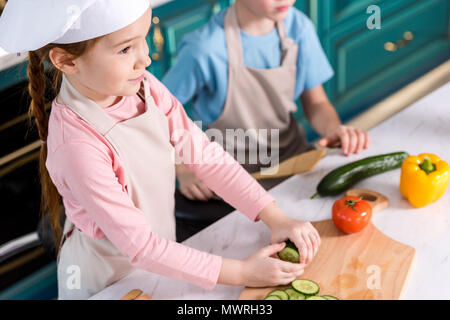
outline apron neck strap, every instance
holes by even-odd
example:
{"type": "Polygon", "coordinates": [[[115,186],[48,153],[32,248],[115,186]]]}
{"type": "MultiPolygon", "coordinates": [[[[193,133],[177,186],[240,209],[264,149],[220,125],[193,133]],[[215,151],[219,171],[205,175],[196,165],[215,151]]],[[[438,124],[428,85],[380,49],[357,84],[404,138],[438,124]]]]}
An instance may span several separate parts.
{"type": "Polygon", "coordinates": [[[286,34],[284,24],[283,22],[277,22],[276,24],[279,36],[283,43],[286,38],[286,34]]]}
{"type": "Polygon", "coordinates": [[[64,74],[63,74],[59,97],[62,103],[68,107],[102,135],[105,135],[116,123],[106,112],[106,111],[93,101],[82,94],[71,84],[64,74]]]}
{"type": "MultiPolygon", "coordinates": [[[[244,65],[242,42],[241,35],[241,30],[239,26],[238,19],[236,11],[236,5],[234,4],[229,7],[225,16],[224,27],[228,54],[229,64],[232,65],[244,65]]],[[[282,47],[284,47],[283,43],[285,42],[286,36],[285,30],[283,22],[277,22],[276,25],[278,33],[282,43],[282,47]]]]}

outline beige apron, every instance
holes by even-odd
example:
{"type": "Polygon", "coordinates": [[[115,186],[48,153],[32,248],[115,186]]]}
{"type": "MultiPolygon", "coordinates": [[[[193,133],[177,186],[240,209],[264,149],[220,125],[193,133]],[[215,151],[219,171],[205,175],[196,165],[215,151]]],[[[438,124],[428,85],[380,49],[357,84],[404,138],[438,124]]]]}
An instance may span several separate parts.
{"type": "MultiPolygon", "coordinates": [[[[140,95],[143,100],[142,91],[145,95],[145,113],[119,123],[114,120],[100,107],[91,100],[81,95],[64,76],[59,96],[62,102],[66,105],[106,139],[117,153],[124,168],[126,187],[129,195],[136,207],[140,209],[149,221],[153,231],[162,237],[175,241],[174,193],[175,187],[174,149],[170,142],[170,133],[167,119],[156,105],[151,95],[148,80],[143,79],[140,95]]],[[[121,254],[106,237],[100,240],[92,239],[77,229],[67,218],[63,232],[62,246],[58,258],[58,283],[59,299],[86,299],[128,274],[134,269],[129,262],[129,258],[121,254]]]]}
{"type": "MultiPolygon", "coordinates": [[[[216,122],[210,125],[207,129],[219,129],[224,140],[223,147],[228,151],[234,152],[234,156],[248,172],[253,173],[265,167],[275,165],[293,156],[312,149],[306,140],[304,128],[298,124],[293,115],[297,110],[297,106],[293,100],[296,80],[298,52],[298,45],[286,36],[283,23],[277,23],[277,29],[281,40],[282,52],[282,59],[280,67],[269,69],[256,69],[244,66],[243,52],[239,25],[234,4],[228,9],[225,19],[225,33],[229,60],[228,89],[226,101],[223,112],[216,122]],[[247,140],[238,139],[227,134],[227,129],[241,129],[248,133],[247,140]],[[279,160],[275,163],[267,163],[267,158],[258,156],[260,148],[274,152],[270,156],[274,156],[279,160]],[[272,129],[279,130],[279,141],[272,139],[270,133],[272,129]],[[237,157],[238,153],[245,154],[245,164],[237,157]],[[259,147],[257,152],[254,147],[255,143],[259,147]],[[266,129],[267,135],[262,129],[266,129]]],[[[265,189],[269,189],[286,178],[264,180],[260,183],[265,189]]]]}

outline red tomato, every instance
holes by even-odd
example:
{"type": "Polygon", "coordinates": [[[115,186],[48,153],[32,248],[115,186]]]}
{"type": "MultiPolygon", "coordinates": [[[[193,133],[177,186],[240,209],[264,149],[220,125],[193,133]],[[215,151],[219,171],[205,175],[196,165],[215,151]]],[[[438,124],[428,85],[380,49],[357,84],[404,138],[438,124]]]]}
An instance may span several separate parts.
{"type": "Polygon", "coordinates": [[[332,218],[336,226],[341,230],[346,233],[355,233],[359,232],[366,227],[369,223],[371,219],[372,215],[372,208],[370,204],[366,201],[361,198],[353,196],[346,196],[341,199],[336,201],[333,205],[332,210],[332,218]]]}

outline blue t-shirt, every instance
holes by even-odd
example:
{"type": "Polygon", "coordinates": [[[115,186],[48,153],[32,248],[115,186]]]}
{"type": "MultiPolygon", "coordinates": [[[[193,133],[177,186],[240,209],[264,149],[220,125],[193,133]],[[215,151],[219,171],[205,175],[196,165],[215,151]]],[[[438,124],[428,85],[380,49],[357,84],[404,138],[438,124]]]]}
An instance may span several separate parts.
{"type": "MultiPolygon", "coordinates": [[[[181,103],[185,104],[194,98],[192,114],[193,120],[202,121],[203,128],[216,121],[222,113],[227,95],[228,83],[228,55],[224,27],[224,20],[227,8],[212,17],[208,23],[195,31],[184,36],[179,46],[177,60],[175,64],[165,75],[162,82],[181,103]]],[[[292,7],[284,20],[284,24],[287,36],[295,41],[299,47],[297,66],[297,72],[294,101],[298,99],[303,91],[314,88],[330,79],[334,74],[333,70],[327,59],[319,40],[313,23],[307,16],[296,8],[292,7]]],[[[275,28],[264,36],[253,36],[241,31],[242,44],[245,66],[257,69],[265,69],[281,67],[281,44],[277,29],[275,28]]]]}

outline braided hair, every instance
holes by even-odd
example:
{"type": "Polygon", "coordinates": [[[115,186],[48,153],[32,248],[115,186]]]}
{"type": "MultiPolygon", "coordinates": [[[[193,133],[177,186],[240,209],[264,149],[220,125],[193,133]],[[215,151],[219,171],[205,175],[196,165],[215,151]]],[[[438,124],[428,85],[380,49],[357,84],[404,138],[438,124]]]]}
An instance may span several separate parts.
{"type": "Polygon", "coordinates": [[[55,48],[63,49],[67,54],[67,59],[76,59],[82,55],[97,42],[98,38],[71,44],[50,44],[40,49],[28,53],[29,60],[27,70],[27,74],[29,82],[28,86],[28,90],[31,100],[28,112],[30,129],[33,125],[33,119],[40,138],[42,142],[41,146],[39,164],[39,174],[41,186],[41,200],[40,213],[43,224],[44,218],[48,217],[53,234],[56,249],[59,250],[59,242],[62,236],[61,219],[61,213],[62,199],[56,187],[52,181],[45,164],[47,157],[47,144],[49,116],[47,108],[51,102],[47,102],[45,94],[46,88],[46,83],[50,80],[55,96],[58,92],[61,84],[62,77],[62,73],[52,62],[50,58],[50,51],[55,48]],[[47,62],[49,67],[49,74],[54,75],[49,79],[47,75],[44,62],[47,62]]]}

